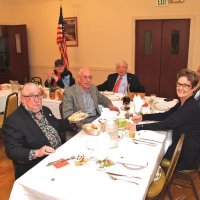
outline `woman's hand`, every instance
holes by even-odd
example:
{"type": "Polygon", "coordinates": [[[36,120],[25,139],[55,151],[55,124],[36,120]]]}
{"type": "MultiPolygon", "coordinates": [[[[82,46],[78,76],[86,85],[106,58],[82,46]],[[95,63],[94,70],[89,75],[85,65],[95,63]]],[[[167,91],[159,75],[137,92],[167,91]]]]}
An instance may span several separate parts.
{"type": "Polygon", "coordinates": [[[132,117],[132,120],[136,125],[137,123],[142,121],[142,115],[137,115],[132,117]]]}
{"type": "Polygon", "coordinates": [[[125,130],[130,130],[134,132],[136,131],[136,125],[134,124],[129,124],[131,125],[127,125],[125,128],[125,130]]]}

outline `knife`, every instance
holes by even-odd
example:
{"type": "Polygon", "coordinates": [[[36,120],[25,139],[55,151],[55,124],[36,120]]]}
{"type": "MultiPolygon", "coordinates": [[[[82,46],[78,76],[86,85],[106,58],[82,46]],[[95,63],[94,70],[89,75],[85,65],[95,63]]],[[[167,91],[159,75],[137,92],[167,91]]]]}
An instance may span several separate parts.
{"type": "Polygon", "coordinates": [[[151,139],[143,138],[139,138],[137,139],[147,141],[154,142],[161,143],[163,142],[151,139]]]}
{"type": "Polygon", "coordinates": [[[62,158],[48,163],[46,166],[50,166],[60,162],[60,161],[64,162],[62,161],[67,161],[73,159],[75,159],[75,156],[71,156],[71,157],[64,159],[62,159],[62,158]]]}
{"type": "Polygon", "coordinates": [[[120,162],[115,162],[123,165],[127,165],[134,166],[139,168],[143,168],[147,167],[148,163],[147,161],[146,166],[142,165],[132,164],[133,163],[120,162]]]}
{"type": "Polygon", "coordinates": [[[110,172],[106,172],[107,174],[115,176],[121,176],[125,177],[134,178],[141,179],[141,177],[131,176],[123,174],[114,173],[110,172]]]}
{"type": "Polygon", "coordinates": [[[133,138],[132,141],[135,141],[141,143],[152,145],[157,145],[157,143],[143,140],[133,138]]]}

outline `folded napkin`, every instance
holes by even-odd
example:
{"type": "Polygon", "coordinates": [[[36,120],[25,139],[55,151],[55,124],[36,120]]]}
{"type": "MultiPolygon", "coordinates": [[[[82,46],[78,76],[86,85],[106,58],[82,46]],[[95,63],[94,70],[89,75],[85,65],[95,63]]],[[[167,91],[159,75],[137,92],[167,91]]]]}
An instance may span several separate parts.
{"type": "Polygon", "coordinates": [[[135,95],[133,99],[135,111],[136,113],[140,113],[141,111],[141,109],[144,103],[143,99],[139,96],[141,95],[135,95]]]}
{"type": "Polygon", "coordinates": [[[140,130],[142,131],[138,131],[135,135],[135,138],[138,139],[145,139],[150,141],[148,142],[152,141],[150,142],[163,142],[166,136],[164,135],[166,134],[159,133],[154,131],[146,130],[140,130]]]}

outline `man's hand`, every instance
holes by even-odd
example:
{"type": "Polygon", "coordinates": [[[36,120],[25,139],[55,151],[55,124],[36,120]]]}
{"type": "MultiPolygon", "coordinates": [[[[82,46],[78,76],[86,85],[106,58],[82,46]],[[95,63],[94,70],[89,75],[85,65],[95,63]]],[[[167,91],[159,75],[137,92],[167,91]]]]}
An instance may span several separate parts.
{"type": "Polygon", "coordinates": [[[108,106],[110,110],[119,112],[121,110],[116,106],[115,106],[112,104],[111,104],[108,106]]]}
{"type": "Polygon", "coordinates": [[[49,155],[55,152],[55,151],[52,147],[48,146],[44,145],[46,146],[41,147],[41,148],[36,150],[35,153],[36,157],[42,157],[48,155],[49,155]]]}

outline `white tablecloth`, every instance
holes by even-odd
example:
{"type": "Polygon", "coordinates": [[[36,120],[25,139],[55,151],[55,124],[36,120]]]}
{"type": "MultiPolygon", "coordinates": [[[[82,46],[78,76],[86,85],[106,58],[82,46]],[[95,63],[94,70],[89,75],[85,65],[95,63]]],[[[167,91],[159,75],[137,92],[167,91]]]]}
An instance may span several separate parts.
{"type": "Polygon", "coordinates": [[[6,101],[8,95],[11,94],[11,90],[0,90],[0,112],[4,112],[5,111],[6,101]]]}
{"type": "MultiPolygon", "coordinates": [[[[145,199],[148,188],[155,175],[159,165],[171,141],[171,132],[155,132],[149,131],[149,134],[154,138],[160,138],[162,142],[154,146],[135,144],[130,139],[125,136],[119,141],[117,148],[104,148],[108,137],[105,132],[97,136],[89,136],[82,131],[57,149],[56,153],[50,155],[17,180],[15,182],[11,193],[10,200],[14,200],[18,199],[22,200],[49,199],[57,199],[78,200],[82,199],[93,200],[112,199],[141,200],[145,199]],[[90,154],[87,147],[89,141],[95,142],[95,151],[94,155],[98,156],[100,152],[109,156],[107,157],[115,162],[128,157],[131,163],[136,164],[147,165],[144,169],[131,170],[127,169],[120,164],[115,164],[114,166],[110,167],[103,171],[98,170],[96,163],[96,161],[90,161],[81,166],[76,166],[73,161],[69,161],[70,164],[58,169],[53,166],[47,166],[47,163],[62,158],[67,158],[76,155],[83,154],[88,158],[90,154]],[[106,174],[106,171],[113,171],[113,170],[119,173],[125,173],[131,175],[138,176],[142,179],[132,179],[139,183],[139,185],[123,181],[113,180],[106,174]]],[[[140,133],[146,135],[148,131],[144,133],[140,133]]]]}

